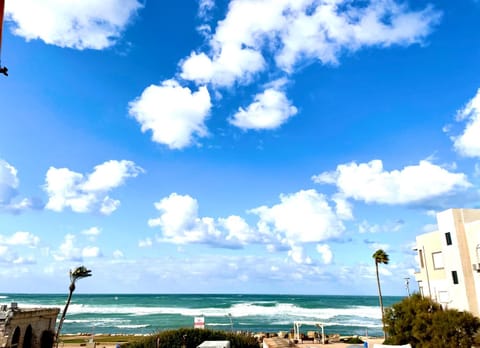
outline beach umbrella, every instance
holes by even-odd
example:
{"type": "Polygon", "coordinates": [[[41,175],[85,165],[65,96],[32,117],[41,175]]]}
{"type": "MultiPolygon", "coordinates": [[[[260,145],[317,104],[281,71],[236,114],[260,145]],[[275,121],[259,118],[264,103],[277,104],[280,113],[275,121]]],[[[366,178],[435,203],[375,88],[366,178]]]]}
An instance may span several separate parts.
{"type": "Polygon", "coordinates": [[[69,305],[71,301],[72,296],[75,289],[75,282],[79,279],[85,278],[91,276],[91,270],[88,270],[85,266],[80,266],[73,270],[74,271],[70,270],[70,278],[71,282],[69,288],[69,295],[66,302],[65,307],[63,311],[55,337],[56,345],[58,348],[59,341],[59,337],[60,333],[66,314],[69,305]]]}
{"type": "Polygon", "coordinates": [[[3,66],[2,67],[1,60],[2,41],[3,29],[4,9],[5,7],[5,0],[0,0],[0,73],[5,74],[3,75],[8,76],[8,71],[7,67],[3,66]]]}

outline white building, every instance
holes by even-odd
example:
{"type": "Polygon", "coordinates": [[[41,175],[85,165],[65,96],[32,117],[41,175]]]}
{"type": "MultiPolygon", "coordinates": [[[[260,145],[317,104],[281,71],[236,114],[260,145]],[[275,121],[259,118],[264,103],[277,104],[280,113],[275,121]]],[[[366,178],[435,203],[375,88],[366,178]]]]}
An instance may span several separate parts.
{"type": "Polygon", "coordinates": [[[437,214],[437,231],[416,236],[416,249],[418,253],[419,271],[415,275],[419,287],[420,293],[424,296],[430,297],[446,307],[470,312],[476,316],[480,317],[480,209],[450,209],[437,214]]]}

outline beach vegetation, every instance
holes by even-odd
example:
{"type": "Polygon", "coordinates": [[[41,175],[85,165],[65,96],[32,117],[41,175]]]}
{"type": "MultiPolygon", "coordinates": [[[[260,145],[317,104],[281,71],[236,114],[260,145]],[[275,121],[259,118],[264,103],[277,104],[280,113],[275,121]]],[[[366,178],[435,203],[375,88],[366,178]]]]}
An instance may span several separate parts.
{"type": "MultiPolygon", "coordinates": [[[[379,248],[372,256],[375,262],[376,275],[379,298],[379,302],[382,316],[382,323],[384,323],[384,308],[382,295],[379,274],[379,264],[388,264],[389,262],[389,256],[384,250],[380,249],[379,248]]],[[[385,326],[386,325],[383,325],[383,329],[384,335],[386,335],[385,326]]]]}
{"type": "Polygon", "coordinates": [[[468,312],[464,312],[453,309],[443,309],[441,305],[429,298],[423,298],[420,294],[416,293],[389,308],[385,311],[384,325],[386,326],[387,334],[386,344],[410,344],[414,347],[431,348],[444,348],[457,347],[464,348],[471,347],[475,344],[477,331],[480,329],[480,320],[468,312]]]}
{"type": "Polygon", "coordinates": [[[217,330],[185,328],[174,330],[168,330],[140,338],[138,340],[122,344],[121,348],[194,348],[201,344],[202,342],[210,340],[229,340],[232,348],[259,348],[259,343],[256,338],[251,335],[240,333],[235,333],[217,330]]]}
{"type": "Polygon", "coordinates": [[[343,338],[339,340],[343,343],[350,344],[361,344],[365,342],[357,336],[350,336],[352,337],[343,338]]]}

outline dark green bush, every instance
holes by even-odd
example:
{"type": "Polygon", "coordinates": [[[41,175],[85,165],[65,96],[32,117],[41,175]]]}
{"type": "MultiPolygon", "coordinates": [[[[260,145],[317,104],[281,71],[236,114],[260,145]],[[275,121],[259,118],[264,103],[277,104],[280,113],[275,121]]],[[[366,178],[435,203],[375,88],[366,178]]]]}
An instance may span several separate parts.
{"type": "Polygon", "coordinates": [[[121,345],[124,348],[181,348],[184,343],[186,348],[195,348],[204,341],[209,340],[230,340],[232,348],[258,348],[259,344],[255,338],[249,335],[237,334],[221,331],[182,328],[183,329],[163,331],[149,336],[141,338],[137,341],[121,345]]]}
{"type": "Polygon", "coordinates": [[[339,340],[344,343],[351,344],[361,344],[365,342],[358,337],[359,336],[352,336],[354,337],[350,337],[339,340]]]}
{"type": "Polygon", "coordinates": [[[386,333],[387,335],[386,344],[398,344],[400,345],[410,343],[412,347],[433,348],[446,348],[455,347],[468,348],[472,346],[475,339],[476,333],[480,327],[480,320],[467,312],[463,312],[453,309],[443,310],[439,304],[428,298],[424,298],[419,294],[415,294],[386,309],[385,314],[386,333]]]}

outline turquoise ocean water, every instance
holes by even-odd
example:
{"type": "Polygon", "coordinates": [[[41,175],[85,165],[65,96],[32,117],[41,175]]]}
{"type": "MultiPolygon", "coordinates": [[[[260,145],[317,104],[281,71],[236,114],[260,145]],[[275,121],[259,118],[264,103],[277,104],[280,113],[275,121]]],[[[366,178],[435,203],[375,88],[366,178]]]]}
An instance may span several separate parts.
{"type": "MultiPolygon", "coordinates": [[[[361,335],[381,336],[381,316],[377,296],[259,295],[233,295],[165,294],[123,294],[119,295],[95,294],[74,294],[61,333],[118,334],[149,334],[162,330],[193,326],[195,316],[204,316],[206,326],[211,329],[258,332],[291,331],[294,321],[315,321],[324,323],[326,334],[338,333],[342,335],[356,334],[361,335]]],[[[68,294],[0,294],[0,304],[18,303],[19,307],[59,307],[62,311],[68,294]]],[[[401,300],[401,297],[384,297],[384,305],[389,306],[401,300]]],[[[315,327],[303,326],[304,331],[313,330],[315,327]]]]}

